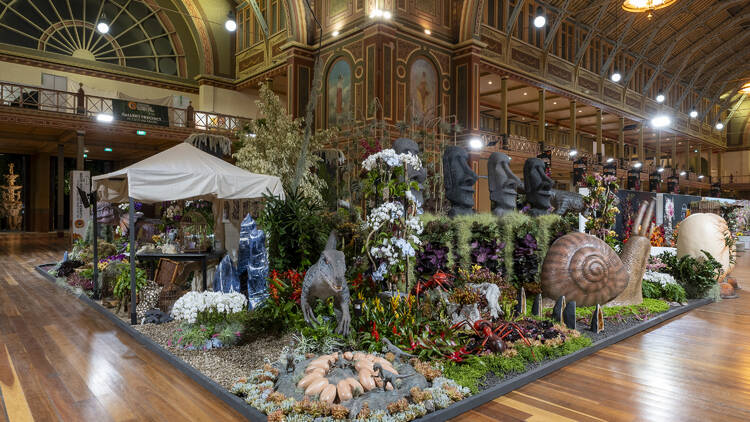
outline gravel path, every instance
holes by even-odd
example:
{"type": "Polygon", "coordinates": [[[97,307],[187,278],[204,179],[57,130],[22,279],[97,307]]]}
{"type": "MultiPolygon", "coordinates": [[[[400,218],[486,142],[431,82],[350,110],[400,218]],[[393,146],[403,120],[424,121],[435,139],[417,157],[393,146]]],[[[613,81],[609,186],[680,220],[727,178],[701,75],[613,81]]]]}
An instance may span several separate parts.
{"type": "Polygon", "coordinates": [[[291,335],[287,334],[281,337],[271,336],[260,337],[239,346],[205,351],[189,351],[168,346],[167,343],[178,326],[178,321],[157,325],[153,324],[139,325],[133,326],[136,330],[145,335],[164,348],[225,388],[229,390],[237,378],[247,376],[251,370],[262,367],[266,359],[273,361],[278,359],[283,347],[291,343],[291,335]]]}

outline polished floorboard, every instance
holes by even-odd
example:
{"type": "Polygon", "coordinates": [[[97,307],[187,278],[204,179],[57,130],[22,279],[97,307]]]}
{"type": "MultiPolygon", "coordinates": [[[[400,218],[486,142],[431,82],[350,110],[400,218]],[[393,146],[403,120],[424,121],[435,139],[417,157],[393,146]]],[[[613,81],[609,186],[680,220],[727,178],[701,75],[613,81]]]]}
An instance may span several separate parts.
{"type": "Polygon", "coordinates": [[[244,420],[235,411],[159,357],[146,349],[96,311],[41,277],[34,269],[35,265],[58,261],[67,243],[53,235],[22,235],[0,234],[0,421],[20,422],[25,421],[226,421],[244,420]]]}
{"type": "MultiPolygon", "coordinates": [[[[225,421],[242,420],[239,415],[204,389],[139,344],[96,311],[57,288],[36,273],[33,266],[59,259],[66,243],[51,235],[0,235],[0,421],[225,421]]],[[[750,421],[750,292],[740,291],[740,298],[705,306],[603,350],[454,419],[461,422],[526,421],[750,421]]],[[[741,255],[734,274],[741,283],[750,276],[750,254],[741,255]]]]}
{"type": "Polygon", "coordinates": [[[742,283],[750,277],[750,253],[741,253],[732,275],[749,289],[739,291],[739,298],[726,300],[701,307],[620,342],[456,418],[452,422],[546,421],[750,421],[750,283],[742,283]]]}

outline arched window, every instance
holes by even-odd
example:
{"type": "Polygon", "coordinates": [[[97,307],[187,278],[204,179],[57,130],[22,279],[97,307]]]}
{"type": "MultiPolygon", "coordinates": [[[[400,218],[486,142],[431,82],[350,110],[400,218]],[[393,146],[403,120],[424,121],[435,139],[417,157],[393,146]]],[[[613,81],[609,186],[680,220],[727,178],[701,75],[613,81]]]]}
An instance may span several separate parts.
{"type": "Polygon", "coordinates": [[[46,1],[19,0],[0,3],[0,42],[41,51],[177,76],[183,76],[181,69],[184,56],[176,51],[173,41],[174,31],[166,31],[160,12],[152,9],[143,1],[119,2],[109,1],[97,2],[81,0],[50,0],[46,1]],[[103,35],[95,28],[100,21],[106,21],[109,26],[109,32],[103,35]]]}

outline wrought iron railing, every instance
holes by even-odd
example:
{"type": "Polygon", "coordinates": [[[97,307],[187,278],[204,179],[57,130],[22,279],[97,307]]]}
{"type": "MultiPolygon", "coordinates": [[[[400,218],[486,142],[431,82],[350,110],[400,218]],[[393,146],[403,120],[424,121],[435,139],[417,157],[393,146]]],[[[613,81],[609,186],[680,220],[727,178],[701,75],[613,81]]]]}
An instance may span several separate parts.
{"type": "MultiPolygon", "coordinates": [[[[88,95],[82,90],[76,93],[4,82],[0,82],[0,106],[6,106],[60,113],[82,115],[93,118],[100,114],[113,114],[112,98],[88,95]]],[[[169,118],[169,126],[179,128],[190,128],[203,131],[235,132],[251,119],[218,113],[199,111],[193,109],[192,105],[183,108],[167,106],[169,118]]]]}

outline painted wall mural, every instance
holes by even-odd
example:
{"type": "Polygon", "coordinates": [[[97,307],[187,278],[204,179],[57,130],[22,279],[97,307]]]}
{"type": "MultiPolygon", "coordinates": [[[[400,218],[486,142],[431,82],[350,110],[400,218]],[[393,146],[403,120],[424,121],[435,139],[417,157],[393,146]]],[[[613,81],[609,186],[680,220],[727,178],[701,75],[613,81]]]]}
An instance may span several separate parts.
{"type": "Polygon", "coordinates": [[[437,115],[438,94],[438,81],[436,69],[430,61],[423,57],[419,57],[412,62],[409,72],[409,111],[412,119],[418,122],[423,121],[427,121],[433,118],[437,115]]]}
{"type": "Polygon", "coordinates": [[[351,66],[347,60],[339,59],[330,68],[327,79],[327,117],[328,127],[340,125],[350,119],[351,115],[352,96],[351,92],[352,72],[351,66]]]}

